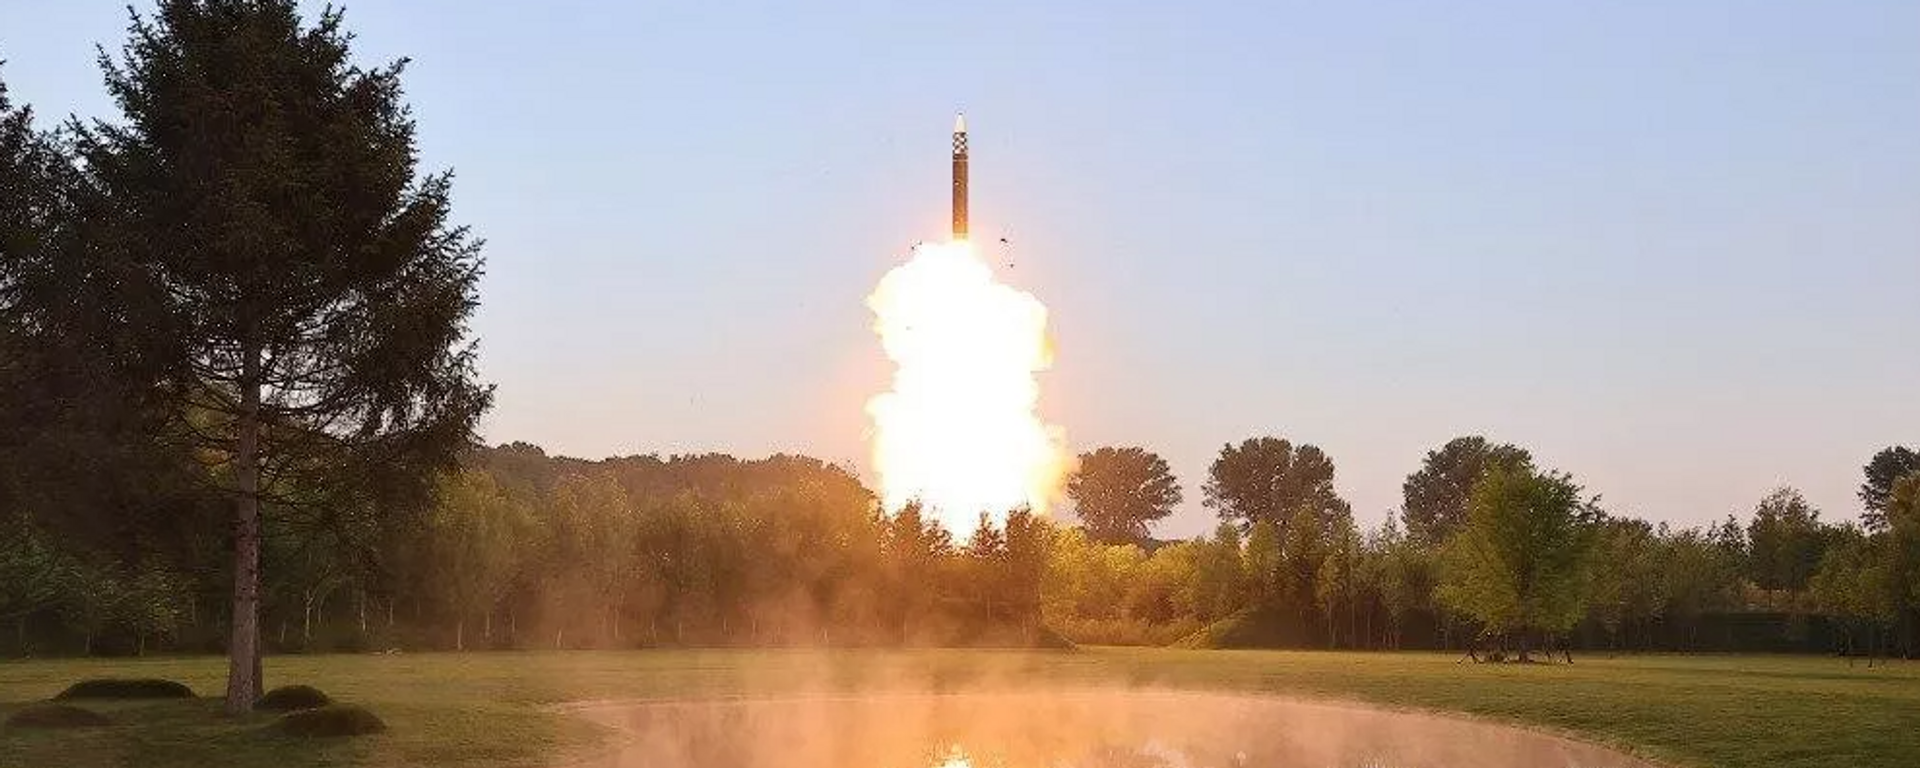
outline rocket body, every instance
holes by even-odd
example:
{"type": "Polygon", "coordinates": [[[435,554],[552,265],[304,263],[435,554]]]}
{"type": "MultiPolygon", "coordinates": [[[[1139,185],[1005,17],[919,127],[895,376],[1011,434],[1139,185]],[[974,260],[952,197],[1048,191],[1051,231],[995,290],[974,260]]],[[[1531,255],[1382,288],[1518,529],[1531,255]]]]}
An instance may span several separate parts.
{"type": "Polygon", "coordinates": [[[965,241],[968,236],[968,142],[964,115],[957,115],[952,138],[952,241],[965,241]]]}

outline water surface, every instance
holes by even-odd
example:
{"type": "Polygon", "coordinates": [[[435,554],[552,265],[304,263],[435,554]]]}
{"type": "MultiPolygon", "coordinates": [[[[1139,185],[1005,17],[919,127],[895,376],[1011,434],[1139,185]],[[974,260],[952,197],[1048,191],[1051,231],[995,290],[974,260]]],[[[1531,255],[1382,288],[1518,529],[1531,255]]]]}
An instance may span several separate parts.
{"type": "Polygon", "coordinates": [[[1053,693],[888,694],[791,698],[585,704],[575,708],[580,715],[620,731],[615,745],[587,765],[609,768],[1254,768],[1651,768],[1651,764],[1608,749],[1529,730],[1441,716],[1254,696],[1168,691],[1089,691],[1053,693]]]}

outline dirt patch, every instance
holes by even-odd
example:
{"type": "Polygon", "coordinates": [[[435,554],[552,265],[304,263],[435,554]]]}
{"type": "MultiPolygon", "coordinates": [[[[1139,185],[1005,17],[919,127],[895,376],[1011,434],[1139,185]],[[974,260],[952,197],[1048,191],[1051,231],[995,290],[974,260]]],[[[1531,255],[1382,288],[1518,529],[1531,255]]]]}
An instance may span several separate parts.
{"type": "Polygon", "coordinates": [[[608,752],[582,764],[596,768],[655,766],[722,768],[1248,768],[1259,766],[1311,766],[1315,768],[1657,768],[1649,763],[1615,751],[1530,730],[1434,715],[1252,696],[1162,691],[1088,691],[1065,693],[987,693],[583,704],[570,709],[594,722],[620,730],[622,737],[608,752]]]}

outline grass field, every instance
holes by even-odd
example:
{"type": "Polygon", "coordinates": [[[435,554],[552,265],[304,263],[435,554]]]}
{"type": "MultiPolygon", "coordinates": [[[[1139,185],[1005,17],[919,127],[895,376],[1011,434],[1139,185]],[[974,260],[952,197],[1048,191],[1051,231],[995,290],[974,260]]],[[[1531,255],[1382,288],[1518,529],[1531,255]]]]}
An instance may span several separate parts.
{"type": "MultiPolygon", "coordinates": [[[[1671,764],[1693,766],[1920,766],[1920,666],[1898,662],[1869,669],[1828,658],[1734,656],[1579,658],[1574,666],[1478,666],[1457,664],[1450,655],[1093,649],[1075,652],[959,651],[673,651],[272,657],[267,661],[268,685],[310,683],[341,700],[370,706],[393,726],[388,735],[304,742],[272,733],[267,716],[237,723],[218,716],[218,701],[99,705],[123,724],[101,729],[69,731],[0,730],[0,766],[134,766],[180,768],[212,766],[549,766],[589,752],[608,735],[546,705],[582,700],[861,690],[938,690],[1123,685],[1270,692],[1463,713],[1565,732],[1671,764]]],[[[218,695],[225,677],[220,658],[125,660],[0,662],[0,715],[52,695],[80,678],[111,676],[166,677],[186,682],[202,694],[218,695]]]]}

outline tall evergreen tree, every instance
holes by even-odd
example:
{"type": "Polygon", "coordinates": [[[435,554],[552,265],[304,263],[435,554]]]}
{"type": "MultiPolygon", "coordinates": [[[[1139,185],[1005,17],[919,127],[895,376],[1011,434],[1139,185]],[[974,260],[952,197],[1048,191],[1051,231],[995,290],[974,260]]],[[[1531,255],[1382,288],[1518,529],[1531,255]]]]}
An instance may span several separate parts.
{"type": "Polygon", "coordinates": [[[302,515],[320,524],[344,510],[394,510],[421,502],[433,471],[448,468],[490,400],[491,390],[476,383],[466,321],[478,301],[479,243],[450,222],[450,176],[418,174],[413,121],[400,98],[402,62],[367,70],[351,63],[341,15],[332,9],[306,26],[292,0],[163,0],[152,18],[135,17],[120,60],[101,60],[122,121],[99,121],[78,131],[79,149],[112,225],[104,244],[162,290],[165,310],[147,323],[145,336],[168,353],[164,381],[199,450],[222,464],[216,475],[232,504],[233,581],[228,712],[246,712],[258,695],[261,514],[302,515]]]}

